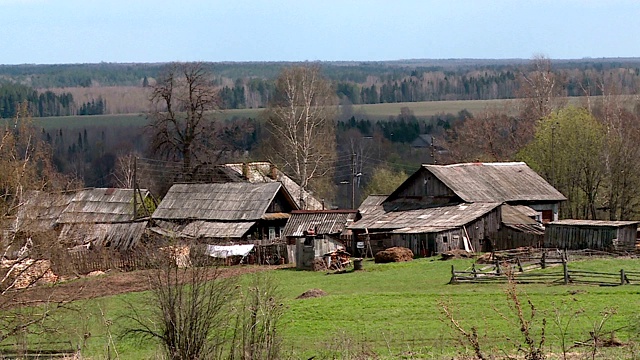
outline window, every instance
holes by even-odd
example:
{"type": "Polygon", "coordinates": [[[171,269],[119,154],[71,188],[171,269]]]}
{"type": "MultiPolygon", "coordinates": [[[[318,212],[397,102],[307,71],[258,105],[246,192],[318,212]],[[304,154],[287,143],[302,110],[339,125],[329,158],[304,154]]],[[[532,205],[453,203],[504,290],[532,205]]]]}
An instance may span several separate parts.
{"type": "Polygon", "coordinates": [[[276,238],[276,234],[275,227],[269,227],[269,232],[268,239],[270,240],[274,240],[276,238]]]}
{"type": "Polygon", "coordinates": [[[448,243],[448,239],[447,236],[442,236],[442,242],[444,243],[448,243]]]}

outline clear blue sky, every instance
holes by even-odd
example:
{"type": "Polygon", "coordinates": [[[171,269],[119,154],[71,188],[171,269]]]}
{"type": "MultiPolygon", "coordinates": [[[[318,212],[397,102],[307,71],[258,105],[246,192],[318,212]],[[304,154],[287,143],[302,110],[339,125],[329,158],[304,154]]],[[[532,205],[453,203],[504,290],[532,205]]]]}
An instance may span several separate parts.
{"type": "Polygon", "coordinates": [[[238,61],[371,60],[467,58],[529,58],[539,53],[555,59],[593,57],[640,57],[640,1],[632,0],[411,0],[272,0],[183,0],[179,1],[149,0],[0,0],[0,64],[41,63],[148,62],[187,61],[238,61]]]}

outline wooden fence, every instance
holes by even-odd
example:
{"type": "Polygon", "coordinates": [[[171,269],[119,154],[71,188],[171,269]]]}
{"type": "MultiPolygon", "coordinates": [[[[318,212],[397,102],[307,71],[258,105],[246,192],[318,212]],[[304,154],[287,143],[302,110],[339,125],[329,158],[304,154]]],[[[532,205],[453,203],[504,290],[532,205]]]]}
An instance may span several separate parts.
{"type": "Polygon", "coordinates": [[[588,256],[610,256],[611,254],[598,251],[592,252],[583,250],[574,252],[558,251],[543,251],[538,254],[528,252],[524,254],[516,254],[516,252],[503,252],[498,256],[494,256],[494,263],[483,266],[474,263],[470,270],[458,271],[452,264],[450,284],[463,283],[502,283],[510,281],[521,284],[536,283],[579,284],[606,286],[613,286],[633,284],[640,285],[640,272],[632,272],[622,269],[618,272],[599,272],[576,269],[569,269],[570,254],[575,257],[588,256]],[[538,269],[544,269],[555,266],[555,269],[542,272],[529,272],[538,269]]]}

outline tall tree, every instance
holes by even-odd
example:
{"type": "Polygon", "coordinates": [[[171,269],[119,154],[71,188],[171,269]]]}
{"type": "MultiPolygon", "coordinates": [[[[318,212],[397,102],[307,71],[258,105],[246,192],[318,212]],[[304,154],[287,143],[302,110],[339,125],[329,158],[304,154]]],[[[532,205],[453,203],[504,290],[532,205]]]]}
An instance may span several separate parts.
{"type": "Polygon", "coordinates": [[[214,86],[211,74],[199,63],[174,63],[168,67],[152,89],[151,102],[151,110],[148,116],[151,122],[148,128],[151,133],[151,149],[156,153],[168,159],[181,162],[183,180],[191,181],[203,165],[210,163],[222,153],[216,147],[216,130],[212,115],[213,110],[218,109],[218,93],[214,86]]]}
{"type": "Polygon", "coordinates": [[[566,101],[561,97],[563,94],[563,80],[553,71],[551,60],[541,55],[536,55],[532,60],[528,70],[521,72],[519,77],[520,89],[519,95],[521,108],[520,111],[522,118],[529,120],[538,120],[550,115],[553,111],[562,107],[566,101]]]}
{"type": "MultiPolygon", "coordinates": [[[[335,125],[336,107],[336,97],[328,81],[322,78],[318,66],[294,67],[283,70],[276,81],[276,93],[266,112],[268,134],[267,151],[269,159],[297,181],[303,190],[313,190],[321,196],[325,193],[329,194],[333,179],[332,173],[336,154],[335,125]]],[[[303,205],[305,201],[302,190],[298,195],[303,205]]]]}
{"type": "Polygon", "coordinates": [[[596,203],[604,178],[604,168],[602,164],[603,145],[603,127],[586,109],[569,107],[553,113],[540,121],[537,128],[534,140],[520,152],[519,157],[545,178],[569,199],[562,207],[563,217],[596,219],[596,203]]]}

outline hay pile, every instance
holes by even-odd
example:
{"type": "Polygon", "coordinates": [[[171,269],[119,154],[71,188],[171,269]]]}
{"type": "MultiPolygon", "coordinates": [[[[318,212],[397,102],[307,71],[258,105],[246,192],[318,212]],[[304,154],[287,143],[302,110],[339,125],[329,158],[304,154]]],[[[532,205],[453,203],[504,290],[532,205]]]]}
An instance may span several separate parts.
{"type": "Polygon", "coordinates": [[[413,260],[413,253],[410,249],[402,247],[393,247],[388,249],[381,251],[375,254],[375,263],[381,263],[400,262],[409,261],[413,260]]]}
{"type": "Polygon", "coordinates": [[[320,289],[310,289],[297,297],[296,299],[302,299],[313,298],[322,297],[327,295],[327,293],[320,289]]]}

